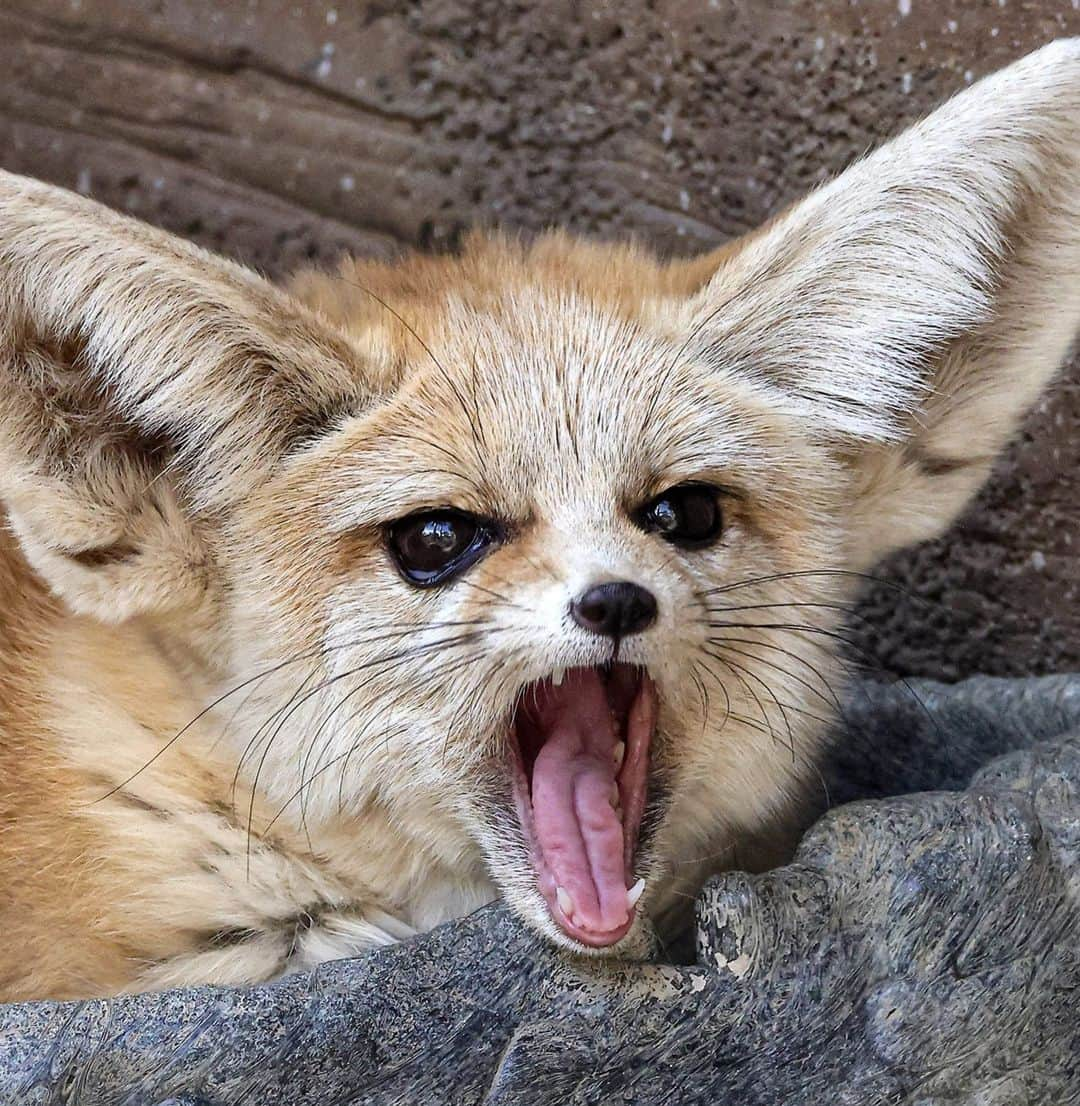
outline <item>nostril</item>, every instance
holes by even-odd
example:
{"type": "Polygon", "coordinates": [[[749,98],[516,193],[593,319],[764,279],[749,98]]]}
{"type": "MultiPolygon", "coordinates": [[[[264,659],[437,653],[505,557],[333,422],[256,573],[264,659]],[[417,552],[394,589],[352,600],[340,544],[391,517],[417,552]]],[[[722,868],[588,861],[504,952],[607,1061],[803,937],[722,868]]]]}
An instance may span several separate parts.
{"type": "Polygon", "coordinates": [[[578,609],[580,620],[591,626],[600,626],[606,624],[609,618],[610,610],[606,603],[593,601],[579,604],[578,609]]]}
{"type": "Polygon", "coordinates": [[[623,637],[638,633],[652,625],[657,615],[657,605],[655,597],[647,589],[628,581],[616,581],[591,587],[571,604],[571,614],[578,624],[591,632],[612,637],[623,637]]]}

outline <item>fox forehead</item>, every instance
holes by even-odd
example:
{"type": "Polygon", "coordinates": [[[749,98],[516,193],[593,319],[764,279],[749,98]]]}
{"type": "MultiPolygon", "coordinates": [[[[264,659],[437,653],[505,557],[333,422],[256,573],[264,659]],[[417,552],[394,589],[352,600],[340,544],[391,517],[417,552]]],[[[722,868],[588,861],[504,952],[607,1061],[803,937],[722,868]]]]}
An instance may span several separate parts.
{"type": "MultiPolygon", "coordinates": [[[[487,268],[480,283],[461,282],[473,267],[454,261],[440,269],[426,258],[401,265],[420,264],[426,282],[393,287],[400,271],[368,269],[365,283],[347,282],[360,295],[339,306],[346,329],[362,328],[367,343],[378,329],[381,363],[394,366],[383,401],[347,422],[328,450],[332,485],[352,493],[337,518],[344,527],[363,525],[425,507],[450,505],[519,521],[533,511],[550,516],[575,503],[583,508],[633,507],[675,483],[698,480],[720,484],[736,492],[775,491],[777,475],[803,458],[797,427],[786,425],[768,388],[701,359],[686,341],[685,304],[656,294],[663,282],[657,263],[641,259],[636,289],[578,282],[575,270],[553,274],[550,260],[533,269],[524,250],[499,290],[489,286],[487,268]]],[[[629,266],[620,247],[609,248],[624,275],[629,266]]],[[[589,256],[606,256],[594,245],[589,256]]]]}

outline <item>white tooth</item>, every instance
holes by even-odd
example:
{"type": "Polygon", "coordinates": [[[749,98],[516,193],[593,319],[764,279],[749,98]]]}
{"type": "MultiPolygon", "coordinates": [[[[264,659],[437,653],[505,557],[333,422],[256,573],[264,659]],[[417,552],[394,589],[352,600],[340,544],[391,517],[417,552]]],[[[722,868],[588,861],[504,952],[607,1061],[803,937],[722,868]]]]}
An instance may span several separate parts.
{"type": "Polygon", "coordinates": [[[625,757],[626,747],[626,742],[620,741],[615,745],[614,752],[614,762],[616,771],[620,770],[625,757]]]}
{"type": "Polygon", "coordinates": [[[562,886],[556,887],[556,897],[559,906],[564,915],[568,918],[572,916],[574,909],[574,903],[572,898],[568,892],[562,886]]]}
{"type": "Polygon", "coordinates": [[[639,878],[632,887],[627,890],[627,901],[630,908],[634,907],[643,895],[646,886],[644,878],[639,878]]]}
{"type": "Polygon", "coordinates": [[[561,686],[565,677],[565,668],[560,667],[555,670],[552,677],[552,682],[554,686],[561,686]]]}

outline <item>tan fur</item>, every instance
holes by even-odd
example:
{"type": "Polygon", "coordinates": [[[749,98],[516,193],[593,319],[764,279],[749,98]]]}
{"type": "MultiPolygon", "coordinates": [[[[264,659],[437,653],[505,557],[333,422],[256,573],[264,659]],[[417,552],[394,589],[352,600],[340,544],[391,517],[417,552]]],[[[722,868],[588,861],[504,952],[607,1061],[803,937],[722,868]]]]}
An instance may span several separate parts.
{"type": "MultiPolygon", "coordinates": [[[[263,980],[426,929],[500,895],[542,933],[567,942],[549,919],[506,795],[506,727],[520,687],[561,667],[606,661],[605,649],[566,623],[567,601],[593,581],[627,576],[650,587],[660,603],[656,626],[624,643],[624,659],[647,666],[661,693],[654,780],[668,798],[638,870],[649,880],[644,908],[662,920],[704,870],[771,832],[814,783],[813,758],[833,710],[840,671],[832,639],[860,572],[890,550],[941,532],[983,480],[993,458],[1065,356],[1080,322],[1080,41],[1058,42],[973,88],[742,242],[690,262],[662,263],[640,248],[583,243],[557,231],[532,242],[473,234],[459,257],[344,264],[338,274],[302,273],[282,292],[241,268],[49,186],[0,174],[0,495],[8,527],[0,546],[0,998],[70,997],[180,984],[263,980]],[[428,592],[411,589],[390,565],[383,527],[413,510],[449,505],[503,520],[509,539],[456,582],[428,592]],[[684,553],[635,528],[629,513],[668,486],[691,479],[726,488],[724,539],[711,549],[684,553]]],[[[640,946],[640,925],[617,949],[640,946]]]]}

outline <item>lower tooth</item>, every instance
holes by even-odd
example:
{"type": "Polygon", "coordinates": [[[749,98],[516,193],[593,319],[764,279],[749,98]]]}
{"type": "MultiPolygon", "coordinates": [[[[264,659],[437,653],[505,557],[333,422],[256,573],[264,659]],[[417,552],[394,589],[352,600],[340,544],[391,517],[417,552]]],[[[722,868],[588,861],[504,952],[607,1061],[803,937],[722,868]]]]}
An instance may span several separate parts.
{"type": "Polygon", "coordinates": [[[627,891],[627,900],[629,907],[633,908],[641,898],[644,892],[646,884],[644,878],[639,878],[627,891]]]}
{"type": "Polygon", "coordinates": [[[556,898],[560,909],[568,919],[572,916],[574,909],[574,903],[572,898],[568,892],[563,887],[559,886],[556,890],[556,898]]]}
{"type": "Polygon", "coordinates": [[[565,668],[557,668],[552,677],[552,682],[554,686],[561,686],[565,677],[565,668]]]}
{"type": "Polygon", "coordinates": [[[616,771],[620,769],[625,758],[626,746],[626,742],[620,741],[615,744],[613,757],[616,771]]]}

